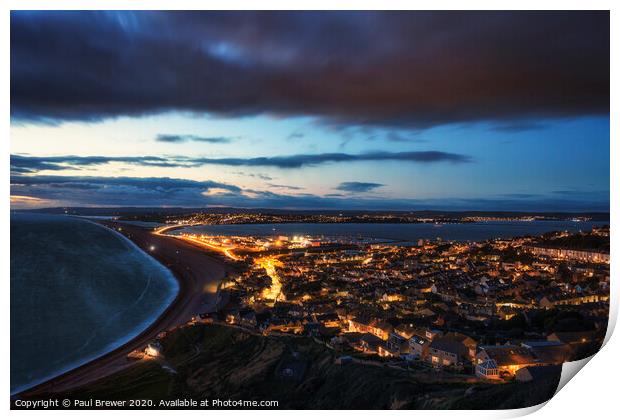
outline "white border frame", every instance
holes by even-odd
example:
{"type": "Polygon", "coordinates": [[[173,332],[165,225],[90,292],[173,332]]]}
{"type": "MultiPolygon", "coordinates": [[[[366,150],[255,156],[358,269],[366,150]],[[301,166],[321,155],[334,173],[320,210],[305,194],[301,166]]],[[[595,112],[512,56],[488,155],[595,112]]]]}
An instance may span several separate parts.
{"type": "MultiPolygon", "coordinates": [[[[336,3],[324,0],[298,0],[294,4],[281,0],[265,0],[258,2],[231,0],[217,4],[187,0],[168,2],[161,0],[123,0],[92,0],[88,2],[73,0],[58,0],[53,2],[42,0],[3,1],[4,10],[0,26],[4,63],[0,69],[6,92],[2,102],[3,130],[6,135],[3,158],[6,181],[0,184],[4,200],[3,213],[5,223],[9,220],[10,204],[9,200],[10,112],[10,10],[41,9],[79,9],[190,10],[206,8],[216,10],[256,9],[275,10],[342,10],[351,9],[374,10],[464,10],[611,10],[611,75],[618,74],[618,40],[618,3],[613,1],[593,0],[589,1],[507,0],[500,2],[488,0],[448,0],[431,2],[394,0],[371,1],[365,0],[342,0],[336,3]]],[[[571,418],[607,418],[615,411],[616,385],[620,371],[616,355],[620,353],[619,339],[610,339],[617,320],[618,308],[617,266],[611,265],[611,299],[609,327],[604,348],[591,359],[590,366],[546,404],[519,410],[427,412],[396,411],[388,415],[400,418],[429,415],[435,418],[497,418],[521,416],[537,411],[536,416],[571,418]],[[536,411],[546,405],[545,410],[536,411]]],[[[368,418],[383,414],[369,411],[358,411],[354,413],[302,411],[292,412],[270,410],[261,412],[231,411],[184,411],[182,416],[202,419],[210,415],[240,418],[249,415],[260,418],[288,418],[292,415],[298,418],[307,419],[317,416],[335,418],[345,415],[354,415],[359,418],[368,418]]],[[[610,168],[611,254],[617,254],[620,238],[615,235],[614,227],[618,225],[618,196],[620,175],[619,171],[618,144],[610,141],[610,168]]],[[[10,236],[5,234],[1,243],[1,254],[4,277],[2,300],[6,330],[9,331],[10,236]]],[[[88,413],[75,411],[11,411],[9,415],[22,418],[35,418],[41,415],[53,418],[82,417],[86,414],[95,418],[108,418],[111,413],[104,411],[92,411],[88,413]]],[[[5,393],[4,408],[9,411],[10,400],[9,346],[6,339],[0,350],[3,362],[2,369],[5,393]]],[[[618,85],[612,75],[611,82],[610,113],[610,139],[618,139],[617,114],[618,85]]],[[[152,418],[165,418],[171,415],[169,411],[149,411],[146,415],[152,418]]],[[[135,418],[137,412],[119,411],[113,414],[126,418],[135,418]]]]}

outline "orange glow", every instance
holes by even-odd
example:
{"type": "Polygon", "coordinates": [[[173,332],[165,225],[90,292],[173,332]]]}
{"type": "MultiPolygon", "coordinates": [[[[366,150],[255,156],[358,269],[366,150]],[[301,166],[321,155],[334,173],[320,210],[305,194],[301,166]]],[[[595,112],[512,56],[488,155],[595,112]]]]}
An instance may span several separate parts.
{"type": "Polygon", "coordinates": [[[181,239],[194,244],[214,250],[223,254],[227,257],[231,259],[236,261],[241,259],[234,254],[233,251],[235,247],[233,246],[224,247],[213,243],[208,241],[208,239],[199,239],[194,235],[185,235],[181,236],[171,235],[166,235],[165,233],[166,231],[186,225],[176,225],[174,226],[168,226],[160,228],[154,231],[154,235],[165,236],[171,236],[176,238],[181,239]]]}
{"type": "Polygon", "coordinates": [[[46,200],[35,197],[18,195],[10,195],[10,202],[11,206],[14,206],[19,208],[21,207],[25,208],[44,204],[45,203],[49,203],[49,200],[46,200]]]}
{"type": "Polygon", "coordinates": [[[282,284],[276,270],[276,266],[281,266],[281,262],[277,258],[273,257],[264,257],[255,260],[255,263],[264,269],[269,277],[270,277],[272,282],[271,287],[262,291],[262,297],[267,300],[273,300],[275,301],[279,299],[285,300],[285,296],[281,293],[282,284]]]}

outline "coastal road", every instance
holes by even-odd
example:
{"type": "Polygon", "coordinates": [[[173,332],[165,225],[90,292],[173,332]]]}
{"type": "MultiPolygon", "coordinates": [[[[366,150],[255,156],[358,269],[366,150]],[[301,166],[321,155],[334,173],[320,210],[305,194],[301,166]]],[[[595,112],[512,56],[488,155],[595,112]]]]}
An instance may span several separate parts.
{"type": "Polygon", "coordinates": [[[90,362],[34,387],[20,393],[20,397],[33,397],[43,394],[64,391],[86,384],[121,370],[136,362],[129,361],[125,356],[131,351],[145,346],[160,333],[186,323],[196,314],[216,310],[218,286],[221,280],[231,268],[222,260],[208,254],[198,246],[173,237],[156,235],[149,229],[116,222],[104,221],[101,224],[122,234],[173,272],[179,284],[178,295],[168,308],[144,331],[122,346],[90,362]]]}

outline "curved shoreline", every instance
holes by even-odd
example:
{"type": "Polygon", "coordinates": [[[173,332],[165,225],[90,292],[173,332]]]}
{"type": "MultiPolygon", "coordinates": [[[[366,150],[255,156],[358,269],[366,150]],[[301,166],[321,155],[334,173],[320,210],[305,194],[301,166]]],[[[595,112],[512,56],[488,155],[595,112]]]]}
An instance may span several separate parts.
{"type": "Polygon", "coordinates": [[[81,217],[67,216],[96,226],[110,233],[141,255],[148,261],[164,273],[165,281],[171,285],[171,293],[169,297],[153,311],[152,315],[135,326],[123,336],[118,338],[104,347],[94,355],[77,360],[65,367],[22,386],[10,395],[18,395],[74,370],[91,362],[105,355],[130,342],[141,334],[159,318],[174,302],[177,298],[180,292],[180,283],[176,276],[165,266],[117,230],[91,219],[81,217]]]}
{"type": "Polygon", "coordinates": [[[144,346],[161,332],[174,328],[187,322],[196,314],[216,309],[217,293],[221,279],[225,276],[228,267],[225,263],[206,254],[197,247],[175,238],[153,235],[151,230],[108,221],[95,222],[113,230],[155,260],[167,270],[172,273],[178,284],[178,291],[176,296],[160,315],[143,330],[116,348],[92,360],[27,389],[13,394],[12,398],[33,397],[44,394],[65,391],[81,386],[119,371],[135,363],[127,360],[126,355],[133,350],[144,346]],[[123,234],[119,233],[114,227],[122,226],[123,234]],[[151,246],[155,246],[155,251],[147,252],[151,246]],[[183,254],[183,261],[178,260],[181,253],[183,254]]]}
{"type": "Polygon", "coordinates": [[[179,293],[180,289],[179,282],[178,280],[169,268],[162,264],[155,258],[117,230],[105,225],[105,224],[100,222],[96,222],[92,220],[86,219],[87,221],[103,228],[111,232],[125,242],[131,247],[143,255],[149,260],[160,267],[166,274],[171,282],[176,288],[174,298],[163,307],[162,306],[162,310],[171,305],[174,300],[179,293]]]}

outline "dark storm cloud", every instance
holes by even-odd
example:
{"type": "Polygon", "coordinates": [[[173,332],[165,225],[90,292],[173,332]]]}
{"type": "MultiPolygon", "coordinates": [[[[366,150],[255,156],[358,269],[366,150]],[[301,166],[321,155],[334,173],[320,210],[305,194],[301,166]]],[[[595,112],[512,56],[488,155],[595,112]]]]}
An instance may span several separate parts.
{"type": "Polygon", "coordinates": [[[384,184],[377,183],[361,182],[341,182],[335,189],[342,191],[358,193],[361,192],[368,192],[373,190],[384,186],[384,184]]]}
{"type": "Polygon", "coordinates": [[[274,179],[274,178],[266,174],[260,173],[249,173],[241,171],[237,171],[235,172],[230,172],[233,174],[242,176],[246,176],[254,178],[257,178],[266,181],[270,181],[274,179]]]}
{"type": "Polygon", "coordinates": [[[305,188],[301,187],[283,184],[280,184],[268,183],[267,186],[273,188],[282,188],[290,190],[302,190],[305,188]]]}
{"type": "Polygon", "coordinates": [[[66,165],[54,163],[53,160],[46,160],[38,157],[34,157],[17,155],[11,155],[10,160],[10,166],[11,172],[26,173],[36,172],[44,170],[60,170],[73,169],[66,165]]]}
{"type": "Polygon", "coordinates": [[[236,196],[242,191],[236,186],[212,181],[196,181],[184,179],[166,178],[106,177],[46,176],[22,176],[16,175],[11,177],[11,195],[29,196],[64,203],[70,200],[71,203],[82,203],[86,205],[143,205],[148,206],[179,205],[183,206],[204,205],[206,200],[204,194],[215,189],[225,191],[236,196]]]}
{"type": "Polygon", "coordinates": [[[503,122],[609,113],[609,11],[494,12],[397,12],[11,12],[11,105],[12,119],[32,121],[93,120],[124,115],[139,115],[174,110],[231,116],[267,114],[315,116],[332,125],[369,125],[423,127],[452,122],[485,121],[503,122]]]}
{"type": "Polygon", "coordinates": [[[161,142],[176,143],[189,142],[189,141],[210,143],[215,144],[226,144],[230,143],[235,139],[232,137],[205,137],[193,135],[167,134],[158,134],[155,140],[161,142]]]}
{"type": "MultiPolygon", "coordinates": [[[[248,158],[195,158],[182,156],[168,157],[143,156],[125,157],[85,156],[61,156],[41,157],[25,155],[11,155],[11,171],[15,173],[28,173],[43,170],[60,170],[112,163],[122,163],[146,166],[171,167],[196,167],[208,165],[243,166],[253,167],[258,166],[291,169],[337,162],[386,161],[399,161],[425,163],[440,162],[463,163],[472,161],[468,156],[443,152],[433,151],[399,152],[394,153],[390,152],[379,151],[359,154],[331,153],[248,158]]],[[[262,179],[266,179],[263,175],[262,179]]]]}
{"type": "Polygon", "coordinates": [[[396,152],[391,152],[380,151],[357,154],[357,155],[342,153],[304,154],[284,156],[245,158],[196,158],[191,160],[196,163],[237,166],[268,166],[282,168],[298,168],[306,166],[314,166],[327,163],[362,162],[363,161],[405,161],[423,163],[441,162],[462,163],[471,162],[471,158],[465,155],[434,151],[396,152]]]}
{"type": "Polygon", "coordinates": [[[167,158],[151,156],[131,157],[82,156],[57,156],[43,157],[24,155],[11,155],[10,162],[11,172],[18,173],[29,173],[44,170],[55,170],[78,169],[85,166],[99,165],[117,162],[144,166],[175,167],[188,166],[188,163],[175,162],[167,158]]]}
{"type": "Polygon", "coordinates": [[[174,191],[182,189],[193,188],[204,190],[212,188],[219,188],[237,192],[241,191],[240,188],[232,185],[210,181],[198,181],[186,179],[169,178],[165,177],[160,178],[146,177],[108,177],[54,176],[22,176],[16,175],[11,177],[11,184],[26,186],[38,185],[36,186],[49,185],[59,186],[69,184],[73,185],[110,186],[115,185],[139,188],[147,190],[168,191],[174,191]]]}

